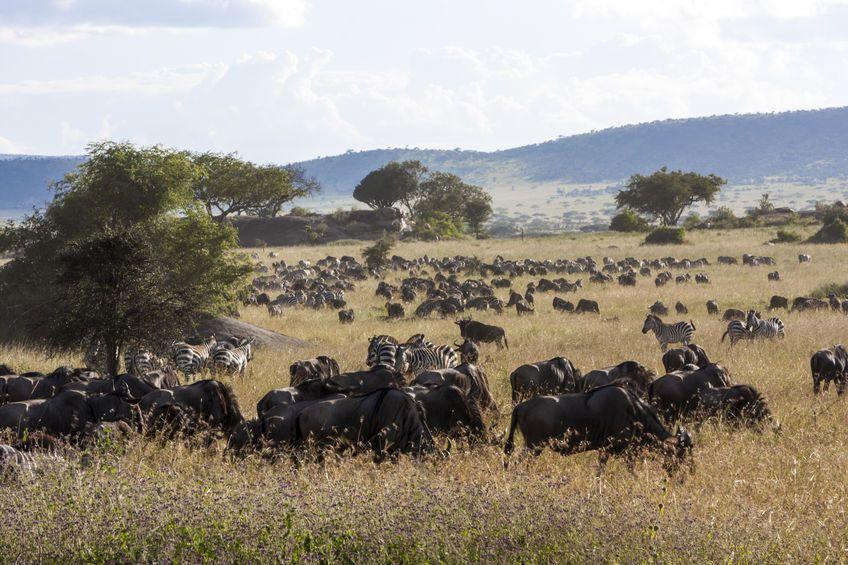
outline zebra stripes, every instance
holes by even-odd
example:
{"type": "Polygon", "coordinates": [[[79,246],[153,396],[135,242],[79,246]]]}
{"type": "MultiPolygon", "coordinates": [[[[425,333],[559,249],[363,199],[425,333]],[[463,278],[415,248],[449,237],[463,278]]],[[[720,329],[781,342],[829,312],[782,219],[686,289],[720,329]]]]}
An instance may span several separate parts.
{"type": "Polygon", "coordinates": [[[397,354],[395,364],[395,368],[400,374],[411,373],[416,373],[425,370],[442,369],[455,367],[459,364],[457,356],[454,350],[450,347],[445,345],[433,347],[421,347],[419,348],[402,345],[397,348],[397,354]]]}
{"type": "Polygon", "coordinates": [[[653,314],[648,314],[642,328],[642,334],[652,331],[660,344],[662,351],[666,351],[669,343],[680,343],[688,345],[692,340],[695,331],[695,327],[693,323],[684,321],[668,324],[664,323],[659,317],[653,314]]]}
{"type": "Polygon", "coordinates": [[[197,374],[202,371],[210,357],[211,353],[218,343],[213,335],[202,343],[197,345],[189,344],[185,342],[175,342],[173,346],[174,351],[173,358],[176,368],[188,376],[197,374]]]}
{"type": "Polygon", "coordinates": [[[781,338],[785,338],[785,327],[783,322],[779,317],[774,317],[766,319],[762,319],[759,313],[753,310],[749,310],[747,317],[747,322],[748,330],[754,338],[768,339],[781,338]]]}
{"type": "Polygon", "coordinates": [[[744,339],[746,340],[752,338],[752,334],[749,330],[747,325],[738,320],[733,320],[728,324],[726,332],[722,336],[721,341],[724,342],[725,337],[729,336],[731,348],[737,342],[744,339]]]}
{"type": "Polygon", "coordinates": [[[64,463],[65,459],[55,454],[47,453],[31,453],[23,451],[6,444],[0,444],[0,483],[4,479],[10,479],[33,478],[38,471],[46,471],[54,468],[58,464],[64,463]]]}
{"type": "Polygon", "coordinates": [[[244,376],[248,363],[253,359],[252,350],[252,340],[238,347],[226,348],[220,348],[213,352],[213,366],[216,371],[235,374],[244,376]]]}
{"type": "Polygon", "coordinates": [[[379,366],[394,367],[398,342],[394,337],[387,335],[374,336],[370,339],[367,353],[366,364],[369,367],[379,366]]]}
{"type": "Polygon", "coordinates": [[[125,372],[131,374],[138,376],[142,376],[148,373],[162,368],[164,364],[162,360],[151,352],[146,350],[128,350],[124,355],[124,362],[125,372]]]}

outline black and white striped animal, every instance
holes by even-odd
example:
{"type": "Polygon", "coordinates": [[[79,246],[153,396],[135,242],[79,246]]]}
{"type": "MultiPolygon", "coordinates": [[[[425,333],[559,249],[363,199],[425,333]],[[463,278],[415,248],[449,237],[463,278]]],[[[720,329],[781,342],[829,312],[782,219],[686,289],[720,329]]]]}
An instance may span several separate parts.
{"type": "Polygon", "coordinates": [[[163,360],[150,351],[139,349],[134,350],[127,350],[124,354],[124,362],[125,372],[137,376],[141,376],[159,369],[163,368],[164,364],[163,360]]]}
{"type": "Polygon", "coordinates": [[[186,376],[195,375],[204,369],[210,357],[211,353],[218,343],[214,335],[207,337],[201,344],[194,345],[184,342],[175,342],[173,345],[173,359],[176,366],[179,371],[183,372],[186,376]]]}
{"type": "Polygon", "coordinates": [[[799,263],[811,262],[813,260],[812,259],[811,255],[807,254],[799,254],[798,257],[799,263]]]}
{"type": "Polygon", "coordinates": [[[459,363],[455,351],[450,347],[445,345],[432,347],[413,347],[405,344],[398,346],[395,362],[395,368],[400,374],[412,373],[416,373],[426,370],[444,369],[456,367],[459,363]]]}
{"type": "Polygon", "coordinates": [[[648,314],[643,325],[642,332],[645,335],[649,330],[653,332],[663,351],[667,350],[669,343],[676,343],[689,344],[692,340],[696,328],[692,322],[681,321],[679,322],[666,324],[657,316],[653,314],[648,314]]]}
{"type": "Polygon", "coordinates": [[[34,478],[37,472],[57,471],[56,466],[66,462],[61,456],[51,453],[35,453],[21,450],[8,444],[0,444],[0,485],[4,479],[20,480],[26,478],[34,478]]]}
{"type": "Polygon", "coordinates": [[[371,367],[380,366],[393,368],[395,364],[398,342],[394,337],[387,335],[378,335],[371,338],[369,343],[366,361],[366,366],[371,367]]]}
{"type": "Polygon", "coordinates": [[[733,320],[729,322],[726,330],[722,336],[721,341],[724,342],[724,338],[729,336],[731,348],[738,341],[751,339],[752,336],[746,324],[738,320],[733,320]]]}
{"type": "Polygon", "coordinates": [[[762,319],[759,313],[753,310],[749,310],[747,317],[747,322],[748,330],[751,334],[753,339],[764,339],[785,338],[785,326],[783,322],[780,318],[774,317],[766,319],[762,319]]]}
{"type": "Polygon", "coordinates": [[[244,376],[247,367],[249,363],[253,358],[253,352],[252,348],[253,338],[238,347],[228,348],[220,348],[215,351],[213,355],[213,364],[216,372],[224,372],[244,376]]]}

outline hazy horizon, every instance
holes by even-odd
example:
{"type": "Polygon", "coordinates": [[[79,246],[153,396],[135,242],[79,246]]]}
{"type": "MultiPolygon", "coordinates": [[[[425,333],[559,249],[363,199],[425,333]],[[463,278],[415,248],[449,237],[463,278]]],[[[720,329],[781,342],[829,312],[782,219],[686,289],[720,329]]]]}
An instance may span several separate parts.
{"type": "Polygon", "coordinates": [[[848,56],[848,0],[721,2],[704,5],[688,1],[669,8],[662,1],[540,1],[528,6],[504,1],[453,3],[441,0],[419,5],[375,1],[363,4],[298,0],[156,0],[140,3],[97,0],[11,0],[0,5],[0,112],[0,154],[79,155],[90,141],[106,138],[200,150],[236,151],[253,161],[285,163],[358,150],[398,147],[492,151],[618,126],[668,119],[845,106],[846,79],[841,72],[848,56]]]}

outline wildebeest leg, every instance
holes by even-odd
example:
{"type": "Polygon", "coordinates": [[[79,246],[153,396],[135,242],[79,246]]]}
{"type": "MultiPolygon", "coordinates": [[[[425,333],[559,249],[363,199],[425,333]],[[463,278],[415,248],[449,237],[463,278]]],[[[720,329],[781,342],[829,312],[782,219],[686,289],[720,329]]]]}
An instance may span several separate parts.
{"type": "Polygon", "coordinates": [[[609,453],[603,451],[599,451],[598,463],[597,472],[597,476],[599,477],[603,475],[606,467],[607,462],[609,458],[609,453]]]}
{"type": "Polygon", "coordinates": [[[821,390],[821,380],[818,374],[813,374],[813,389],[814,395],[816,395],[820,394],[821,390]]]}
{"type": "Polygon", "coordinates": [[[838,396],[842,396],[845,391],[846,382],[844,373],[839,373],[835,379],[836,383],[836,388],[838,396]]]}

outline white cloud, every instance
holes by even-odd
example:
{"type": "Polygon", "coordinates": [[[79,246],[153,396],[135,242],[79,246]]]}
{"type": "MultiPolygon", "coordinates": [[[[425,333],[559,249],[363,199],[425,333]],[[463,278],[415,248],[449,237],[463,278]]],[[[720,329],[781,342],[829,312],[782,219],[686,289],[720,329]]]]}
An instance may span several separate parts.
{"type": "Polygon", "coordinates": [[[29,153],[28,148],[15,143],[9,139],[5,137],[0,136],[0,154],[20,154],[29,153]]]}

